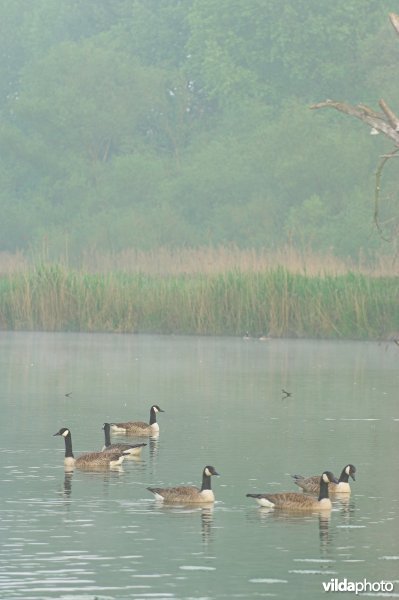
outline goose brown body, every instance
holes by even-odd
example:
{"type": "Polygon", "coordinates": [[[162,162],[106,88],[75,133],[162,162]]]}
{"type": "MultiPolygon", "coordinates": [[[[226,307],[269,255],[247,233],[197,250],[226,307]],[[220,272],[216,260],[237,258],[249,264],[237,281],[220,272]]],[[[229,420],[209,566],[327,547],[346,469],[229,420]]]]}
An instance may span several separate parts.
{"type": "Polygon", "coordinates": [[[153,405],[150,410],[150,419],[149,423],[141,421],[132,421],[115,423],[111,423],[111,428],[113,432],[118,433],[122,433],[139,436],[150,436],[159,433],[159,427],[156,416],[158,412],[165,412],[157,405],[153,405]]]}
{"type": "Polygon", "coordinates": [[[213,466],[206,466],[203,471],[201,488],[194,486],[179,486],[166,488],[154,487],[146,488],[154,494],[157,500],[167,503],[198,504],[214,502],[215,498],[214,494],[211,488],[211,476],[219,475],[213,466]]]}
{"type": "Polygon", "coordinates": [[[319,479],[319,495],[318,499],[308,496],[298,492],[285,492],[272,494],[266,493],[249,493],[246,497],[251,497],[255,499],[260,506],[291,511],[307,511],[330,510],[332,506],[328,493],[328,483],[337,481],[334,476],[330,471],[325,471],[319,479]]]}
{"type": "MultiPolygon", "coordinates": [[[[351,490],[349,482],[349,476],[355,481],[356,466],[348,463],[343,469],[337,483],[331,482],[328,487],[330,493],[351,493],[351,490]]],[[[304,490],[305,492],[317,494],[319,492],[320,482],[320,476],[314,476],[306,477],[299,475],[293,475],[294,483],[304,490]]]]}
{"type": "Polygon", "coordinates": [[[90,452],[79,455],[75,460],[75,466],[79,468],[102,467],[107,467],[114,466],[118,465],[122,463],[125,457],[120,451],[108,451],[106,452],[90,452]]]}

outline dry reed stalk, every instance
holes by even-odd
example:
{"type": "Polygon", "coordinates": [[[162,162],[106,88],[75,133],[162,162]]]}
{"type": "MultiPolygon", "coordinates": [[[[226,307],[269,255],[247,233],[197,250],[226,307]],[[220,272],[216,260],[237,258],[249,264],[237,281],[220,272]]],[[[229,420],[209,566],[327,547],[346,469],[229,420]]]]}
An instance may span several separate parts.
{"type": "Polygon", "coordinates": [[[29,264],[27,259],[22,252],[18,251],[14,253],[6,252],[0,252],[0,275],[16,273],[17,272],[24,272],[29,268],[29,264]]]}
{"type": "Polygon", "coordinates": [[[309,250],[304,252],[287,245],[273,252],[266,249],[241,249],[233,245],[228,246],[171,249],[164,247],[149,251],[142,251],[134,249],[127,249],[115,254],[85,253],[80,267],[87,272],[104,272],[117,271],[129,273],[139,272],[156,275],[198,274],[215,274],[235,270],[243,272],[260,272],[281,266],[293,273],[300,273],[309,276],[320,276],[325,274],[338,275],[350,272],[363,273],[372,276],[395,276],[399,274],[398,263],[390,258],[378,256],[373,265],[366,264],[362,256],[356,261],[337,258],[332,252],[320,254],[309,250]]]}
{"type": "MultiPolygon", "coordinates": [[[[106,253],[99,251],[83,251],[78,270],[89,273],[109,273],[117,271],[124,273],[143,273],[151,275],[216,274],[236,270],[242,272],[260,272],[281,266],[293,273],[310,276],[341,275],[349,272],[362,273],[371,276],[399,276],[399,264],[394,256],[377,256],[372,264],[368,264],[360,252],[356,262],[352,259],[344,260],[338,258],[331,252],[320,254],[309,250],[301,251],[288,244],[274,251],[263,248],[255,249],[242,249],[234,245],[176,249],[163,247],[147,251],[129,248],[116,253],[106,253]]],[[[3,252],[0,256],[0,275],[28,271],[34,268],[32,260],[20,252],[14,254],[3,252]]],[[[42,264],[51,264],[47,253],[39,258],[38,262],[42,264]]],[[[67,257],[61,257],[57,264],[68,266],[67,257]]]]}

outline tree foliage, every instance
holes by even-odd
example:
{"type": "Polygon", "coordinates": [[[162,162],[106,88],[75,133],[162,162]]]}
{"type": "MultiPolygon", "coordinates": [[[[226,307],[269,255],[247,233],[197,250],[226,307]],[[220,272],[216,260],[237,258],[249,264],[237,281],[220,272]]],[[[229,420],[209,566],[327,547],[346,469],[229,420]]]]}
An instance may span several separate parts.
{"type": "MultiPolygon", "coordinates": [[[[288,241],[317,250],[333,249],[339,255],[355,255],[361,250],[375,252],[383,242],[371,236],[373,195],[372,180],[376,156],[384,152],[384,142],[355,126],[350,131],[335,114],[315,114],[308,110],[308,104],[332,95],[375,103],[384,92],[391,101],[399,101],[393,52],[397,50],[384,7],[379,0],[340,0],[328,4],[313,0],[149,0],[72,0],[63,3],[56,0],[0,0],[0,199],[3,217],[0,221],[0,251],[39,247],[45,237],[54,253],[62,252],[66,238],[76,254],[88,248],[119,249],[126,247],[152,248],[161,245],[194,245],[234,243],[244,247],[257,246],[276,247],[288,241]]],[[[397,208],[396,169],[391,168],[385,180],[387,199],[382,210],[388,222],[397,208]]]]}

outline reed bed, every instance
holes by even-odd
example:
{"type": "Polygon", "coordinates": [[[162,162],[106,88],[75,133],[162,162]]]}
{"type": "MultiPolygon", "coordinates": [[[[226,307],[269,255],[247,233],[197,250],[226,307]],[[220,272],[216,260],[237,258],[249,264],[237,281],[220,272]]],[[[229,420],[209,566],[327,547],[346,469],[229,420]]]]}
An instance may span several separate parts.
{"type": "Polygon", "coordinates": [[[396,256],[375,255],[371,261],[360,252],[356,259],[340,259],[331,252],[315,253],[311,249],[300,250],[288,244],[273,251],[265,248],[250,248],[244,249],[231,244],[226,246],[191,248],[176,248],[162,247],[147,251],[130,248],[114,253],[104,253],[96,251],[85,251],[78,266],[85,271],[95,273],[118,271],[129,273],[136,272],[158,275],[197,274],[222,274],[230,271],[259,272],[282,266],[294,273],[301,273],[309,275],[332,274],[340,274],[355,272],[376,276],[399,275],[399,262],[396,256]]]}
{"type": "Polygon", "coordinates": [[[300,250],[288,244],[273,251],[265,248],[242,249],[232,244],[225,246],[210,246],[195,248],[176,248],[162,247],[146,251],[130,248],[117,252],[102,252],[98,250],[87,250],[76,259],[72,259],[66,250],[64,256],[55,258],[51,256],[51,250],[44,242],[39,252],[24,253],[18,252],[14,254],[7,252],[0,252],[0,275],[34,270],[37,264],[50,264],[55,263],[76,268],[87,273],[144,273],[150,275],[209,274],[221,274],[232,271],[249,272],[262,272],[281,266],[293,273],[300,273],[311,276],[330,274],[335,275],[353,272],[373,276],[399,276],[399,255],[375,255],[371,261],[361,251],[356,259],[340,259],[331,252],[315,253],[311,249],[300,250]]]}
{"type": "Polygon", "coordinates": [[[215,335],[243,335],[248,331],[252,336],[366,339],[386,339],[399,331],[399,280],[395,277],[373,277],[358,273],[328,274],[313,276],[291,272],[282,266],[257,271],[234,269],[219,273],[190,273],[162,276],[145,273],[107,272],[103,273],[88,273],[58,264],[38,266],[32,270],[5,274],[0,277],[0,328],[6,330],[78,331],[93,332],[136,332],[215,335]]]}

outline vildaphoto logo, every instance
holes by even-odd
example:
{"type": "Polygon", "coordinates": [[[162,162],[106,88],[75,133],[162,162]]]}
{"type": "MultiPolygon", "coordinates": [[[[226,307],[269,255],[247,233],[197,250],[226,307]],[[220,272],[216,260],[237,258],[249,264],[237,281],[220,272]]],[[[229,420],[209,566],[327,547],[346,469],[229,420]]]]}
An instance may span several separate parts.
{"type": "Polygon", "coordinates": [[[383,580],[371,582],[365,579],[361,581],[351,581],[346,578],[340,580],[336,578],[332,578],[329,582],[322,582],[323,587],[325,592],[355,592],[355,594],[366,592],[392,592],[394,588],[393,582],[383,580]]]}

